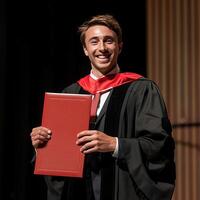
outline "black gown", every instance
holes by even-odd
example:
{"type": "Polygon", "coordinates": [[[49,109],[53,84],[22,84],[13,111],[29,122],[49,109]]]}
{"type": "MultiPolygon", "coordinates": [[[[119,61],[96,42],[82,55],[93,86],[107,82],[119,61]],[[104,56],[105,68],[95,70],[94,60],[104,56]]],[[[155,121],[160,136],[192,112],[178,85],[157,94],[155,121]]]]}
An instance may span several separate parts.
{"type": "MultiPolygon", "coordinates": [[[[172,131],[165,104],[157,86],[153,81],[142,78],[131,83],[112,89],[109,97],[106,101],[100,115],[100,121],[104,120],[103,129],[101,125],[99,129],[109,135],[116,136],[119,138],[119,147],[118,158],[115,159],[107,153],[101,153],[100,173],[101,179],[101,200],[139,200],[143,199],[154,200],[170,200],[174,191],[175,181],[175,173],[174,152],[175,146],[174,141],[171,135],[172,131]]],[[[85,179],[54,177],[46,177],[49,190],[48,200],[58,200],[65,199],[69,200],[84,199],[91,199],[92,195],[92,191],[90,187],[87,183],[87,174],[85,179]]],[[[64,89],[63,92],[72,93],[87,93],[76,83],[64,89]]]]}

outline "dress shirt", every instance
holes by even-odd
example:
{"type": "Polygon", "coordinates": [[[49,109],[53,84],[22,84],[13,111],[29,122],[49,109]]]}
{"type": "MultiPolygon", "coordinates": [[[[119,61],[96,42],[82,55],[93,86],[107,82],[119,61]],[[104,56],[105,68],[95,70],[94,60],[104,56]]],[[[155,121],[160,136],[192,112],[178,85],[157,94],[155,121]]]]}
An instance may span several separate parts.
{"type": "MultiPolygon", "coordinates": [[[[110,93],[110,90],[107,91],[101,94],[99,102],[97,109],[97,116],[98,116],[101,110],[102,109],[105,102],[110,93]]],[[[118,149],[119,147],[118,143],[118,139],[119,138],[115,137],[116,141],[116,146],[114,151],[112,155],[114,157],[118,157],[118,149]]],[[[120,70],[118,66],[117,67],[113,69],[113,70],[108,73],[109,74],[119,73],[120,70]]],[[[91,70],[90,75],[94,80],[97,80],[98,79],[91,70]]]]}

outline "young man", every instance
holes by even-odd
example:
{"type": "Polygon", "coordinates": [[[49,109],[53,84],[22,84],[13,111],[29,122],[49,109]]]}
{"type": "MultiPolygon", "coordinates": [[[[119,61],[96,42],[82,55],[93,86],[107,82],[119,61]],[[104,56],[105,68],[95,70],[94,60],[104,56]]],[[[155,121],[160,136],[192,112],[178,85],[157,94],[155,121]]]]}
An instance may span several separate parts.
{"type": "MultiPolygon", "coordinates": [[[[85,178],[81,180],[58,177],[46,177],[48,188],[48,200],[61,200],[64,192],[66,194],[65,198],[71,200],[79,199],[96,200],[139,200],[143,199],[154,200],[167,200],[171,199],[174,189],[175,175],[174,152],[174,141],[171,135],[171,128],[164,102],[161,96],[158,88],[154,82],[134,73],[120,73],[120,68],[117,62],[118,57],[122,49],[122,32],[120,26],[114,17],[109,15],[99,15],[93,17],[84,23],[79,27],[80,37],[85,55],[90,59],[91,65],[91,73],[65,89],[63,92],[72,93],[89,93],[99,98],[96,121],[92,123],[90,130],[84,130],[77,134],[77,139],[76,144],[80,146],[80,151],[86,155],[85,166],[85,178]]],[[[37,127],[32,130],[31,137],[34,148],[39,148],[39,145],[47,142],[51,137],[51,130],[45,127],[37,127]]]]}

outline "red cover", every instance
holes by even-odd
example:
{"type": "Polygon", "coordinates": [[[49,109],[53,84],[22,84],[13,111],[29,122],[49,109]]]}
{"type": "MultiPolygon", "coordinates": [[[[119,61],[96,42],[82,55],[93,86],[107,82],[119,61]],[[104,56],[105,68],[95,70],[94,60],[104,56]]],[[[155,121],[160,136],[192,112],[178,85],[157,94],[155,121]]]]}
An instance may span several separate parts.
{"type": "Polygon", "coordinates": [[[84,154],[80,153],[80,147],[76,145],[77,135],[78,132],[85,130],[89,128],[89,123],[91,107],[91,103],[92,99],[91,95],[74,94],[58,93],[45,93],[43,112],[42,121],[42,126],[49,128],[52,132],[52,137],[47,144],[43,147],[37,149],[36,161],[35,165],[34,174],[50,175],[55,176],[83,177],[84,154]]]}

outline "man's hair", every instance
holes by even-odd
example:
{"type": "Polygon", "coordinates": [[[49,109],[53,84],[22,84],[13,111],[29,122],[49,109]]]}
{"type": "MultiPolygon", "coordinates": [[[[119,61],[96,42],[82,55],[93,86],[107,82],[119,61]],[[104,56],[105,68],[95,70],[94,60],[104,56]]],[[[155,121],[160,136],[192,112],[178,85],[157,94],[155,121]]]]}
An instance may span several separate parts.
{"type": "Polygon", "coordinates": [[[121,41],[122,43],[122,30],[118,22],[112,15],[106,14],[104,15],[98,15],[94,16],[90,19],[89,20],[84,22],[78,29],[78,30],[80,34],[80,38],[82,45],[86,46],[85,45],[85,32],[91,27],[97,25],[103,25],[107,27],[113,31],[117,34],[119,44],[121,41]]]}

